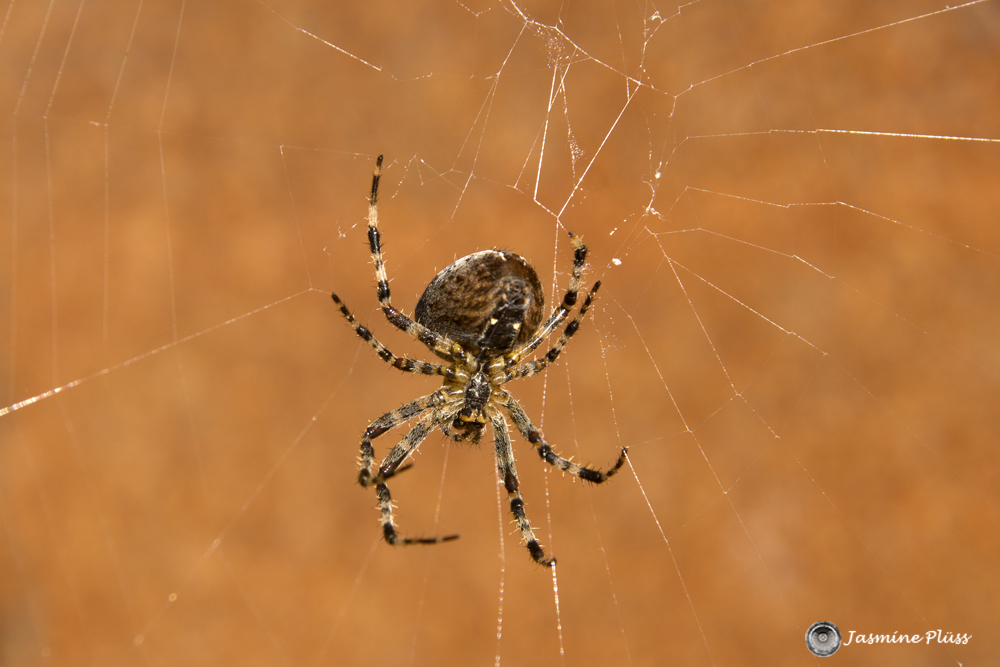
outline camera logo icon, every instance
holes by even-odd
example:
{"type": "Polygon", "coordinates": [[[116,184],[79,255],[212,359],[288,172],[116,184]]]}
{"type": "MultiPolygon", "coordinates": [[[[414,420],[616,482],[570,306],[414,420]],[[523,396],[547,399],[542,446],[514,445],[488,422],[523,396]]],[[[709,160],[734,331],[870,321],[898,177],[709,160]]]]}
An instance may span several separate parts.
{"type": "Polygon", "coordinates": [[[829,622],[816,622],[810,626],[805,635],[805,642],[810,652],[819,657],[826,657],[835,653],[839,648],[841,644],[841,635],[837,626],[829,622]]]}

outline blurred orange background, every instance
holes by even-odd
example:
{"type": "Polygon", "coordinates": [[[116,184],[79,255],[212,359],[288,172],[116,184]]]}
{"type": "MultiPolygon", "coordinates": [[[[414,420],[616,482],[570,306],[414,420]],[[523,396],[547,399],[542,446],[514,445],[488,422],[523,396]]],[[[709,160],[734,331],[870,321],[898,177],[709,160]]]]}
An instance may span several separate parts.
{"type": "MultiPolygon", "coordinates": [[[[11,0],[0,28],[0,212],[0,660],[9,665],[554,665],[815,665],[802,637],[813,621],[833,621],[846,633],[968,633],[968,644],[844,645],[829,664],[985,664],[995,655],[1000,614],[1000,339],[1000,4],[979,3],[704,0],[688,4],[538,2],[86,1],[11,0]],[[386,154],[379,214],[395,305],[409,311],[436,271],[472,251],[499,246],[529,258],[551,297],[565,289],[571,258],[566,229],[582,234],[591,250],[586,282],[604,281],[593,312],[553,369],[509,386],[560,452],[605,467],[628,444],[630,464],[611,484],[594,488],[546,469],[523,439],[513,443],[529,518],[558,563],[557,578],[531,562],[498,495],[491,443],[457,445],[434,433],[393,487],[401,529],[412,536],[460,532],[463,539],[436,547],[393,549],[380,542],[374,494],[356,484],[357,443],[370,420],[435,388],[437,381],[392,370],[355,336],[329,300],[334,289],[394,352],[428,359],[431,354],[380,317],[365,236],[365,198],[376,154],[386,154]]],[[[380,457],[403,431],[376,441],[380,457]]]]}

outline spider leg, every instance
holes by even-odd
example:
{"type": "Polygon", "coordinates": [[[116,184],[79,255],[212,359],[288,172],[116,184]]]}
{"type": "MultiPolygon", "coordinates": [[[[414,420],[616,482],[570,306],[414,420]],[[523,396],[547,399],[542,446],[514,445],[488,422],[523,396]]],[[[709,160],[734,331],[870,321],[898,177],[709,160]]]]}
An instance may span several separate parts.
{"type": "MultiPolygon", "coordinates": [[[[385,481],[410,466],[400,466],[437,425],[439,418],[435,410],[420,419],[417,423],[389,453],[383,460],[377,475],[370,477],[371,469],[368,470],[369,478],[366,485],[374,483],[380,511],[380,521],[385,541],[391,545],[432,544],[452,540],[458,538],[457,534],[440,537],[422,538],[408,538],[399,536],[393,517],[392,497],[385,481]]],[[[362,476],[366,473],[363,469],[362,476]]]]}
{"type": "MultiPolygon", "coordinates": [[[[429,409],[445,405],[448,400],[444,393],[440,390],[429,395],[417,399],[383,415],[374,421],[366,429],[361,440],[359,466],[359,483],[366,487],[373,484],[373,472],[375,465],[375,454],[372,440],[395,428],[409,420],[422,414],[429,409]]],[[[396,469],[395,473],[401,472],[401,469],[396,469]]]]}
{"type": "Polygon", "coordinates": [[[505,364],[507,368],[515,365],[537,348],[568,315],[576,303],[583,270],[588,250],[581,238],[569,231],[570,240],[574,250],[574,259],[570,283],[560,305],[555,307],[550,315],[531,340],[526,343],[523,347],[508,355],[505,364]]]}
{"type": "Polygon", "coordinates": [[[400,471],[400,466],[437,425],[435,412],[430,412],[421,418],[416,424],[390,451],[384,458],[379,467],[378,472],[369,483],[378,483],[391,478],[400,471]]]}
{"type": "Polygon", "coordinates": [[[377,296],[387,320],[396,327],[422,343],[436,354],[449,361],[462,361],[470,365],[474,364],[474,358],[458,344],[418,323],[392,306],[390,290],[381,249],[381,235],[377,227],[378,219],[377,199],[383,156],[379,155],[374,169],[368,209],[368,239],[377,281],[377,296]]]}
{"type": "Polygon", "coordinates": [[[557,454],[544,440],[542,433],[534,426],[516,399],[504,390],[499,389],[497,399],[508,411],[522,436],[534,445],[540,457],[546,462],[553,466],[587,481],[599,484],[606,481],[620,470],[626,461],[628,448],[623,448],[616,462],[606,471],[582,466],[557,454]]]}
{"type": "Polygon", "coordinates": [[[538,563],[544,566],[549,567],[555,564],[555,558],[547,558],[543,549],[534,535],[524,509],[524,503],[519,491],[519,483],[516,471],[511,442],[506,420],[500,411],[493,409],[490,416],[495,435],[495,445],[498,473],[508,494],[510,510],[516,521],[524,543],[533,559],[538,563]]]}
{"type": "Polygon", "coordinates": [[[377,353],[380,358],[401,371],[429,375],[441,375],[453,379],[457,377],[455,369],[451,366],[415,360],[405,357],[399,357],[395,355],[376,339],[369,329],[358,322],[346,305],[335,293],[331,293],[332,298],[342,314],[347,320],[359,337],[368,342],[377,353]]]}
{"type": "Polygon", "coordinates": [[[517,379],[530,376],[544,370],[555,361],[571,337],[576,333],[594,298],[602,283],[597,281],[586,297],[580,309],[574,318],[566,327],[554,346],[550,349],[540,358],[518,366],[506,372],[500,376],[499,383],[502,384],[517,379]]]}

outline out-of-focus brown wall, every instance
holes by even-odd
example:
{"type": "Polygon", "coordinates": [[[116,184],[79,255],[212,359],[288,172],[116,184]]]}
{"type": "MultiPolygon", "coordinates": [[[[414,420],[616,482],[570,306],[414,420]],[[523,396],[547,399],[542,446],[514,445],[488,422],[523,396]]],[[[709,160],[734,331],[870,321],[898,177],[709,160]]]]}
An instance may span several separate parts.
{"type": "Polygon", "coordinates": [[[682,6],[620,3],[11,1],[0,28],[0,370],[0,660],[5,664],[396,664],[637,665],[812,664],[801,637],[813,621],[832,620],[846,633],[969,633],[967,645],[846,645],[832,660],[844,664],[986,664],[995,651],[998,590],[998,336],[1000,168],[1000,13],[994,1],[953,9],[931,2],[697,2],[682,6]],[[490,246],[515,250],[537,266],[550,297],[565,287],[571,258],[565,230],[582,233],[592,251],[586,281],[604,281],[593,315],[548,375],[510,385],[557,450],[600,466],[630,445],[630,463],[612,483],[597,489],[546,471],[526,442],[514,442],[527,510],[544,544],[558,557],[558,619],[551,574],[530,562],[497,498],[490,437],[480,447],[427,438],[412,470],[393,481],[400,525],[408,534],[462,533],[462,540],[432,548],[391,549],[380,542],[373,494],[355,484],[358,440],[369,420],[435,388],[437,381],[390,370],[344,324],[327,295],[334,289],[395,353],[431,356],[380,318],[365,237],[365,199],[376,154],[385,153],[380,220],[395,305],[410,310],[430,277],[457,257],[490,246]]]}

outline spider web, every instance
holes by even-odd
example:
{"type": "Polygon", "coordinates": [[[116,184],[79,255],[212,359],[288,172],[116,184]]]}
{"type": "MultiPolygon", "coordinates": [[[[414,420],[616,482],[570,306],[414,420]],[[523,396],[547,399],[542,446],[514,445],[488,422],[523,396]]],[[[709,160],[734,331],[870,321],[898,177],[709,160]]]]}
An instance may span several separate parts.
{"type": "Polygon", "coordinates": [[[1000,541],[1000,354],[1000,230],[999,5],[994,2],[697,1],[688,4],[415,2],[191,1],[10,0],[0,23],[3,195],[0,450],[0,649],[5,664],[622,664],[797,664],[811,662],[802,634],[816,620],[865,634],[968,633],[968,644],[845,645],[839,654],[862,664],[983,664],[995,653],[1000,541]],[[393,487],[401,529],[415,536],[461,532],[462,540],[431,548],[390,549],[379,541],[373,494],[355,485],[358,438],[369,420],[434,388],[436,381],[388,369],[346,326],[327,296],[333,288],[396,354],[430,355],[380,318],[365,240],[365,198],[376,153],[386,154],[380,222],[395,304],[409,311],[431,276],[459,256],[492,246],[514,250],[536,265],[551,299],[565,288],[571,258],[565,230],[582,234],[591,249],[587,281],[603,280],[601,296],[556,367],[509,387],[560,452],[603,467],[629,445],[628,467],[608,486],[590,487],[545,469],[526,442],[513,443],[529,518],[559,566],[553,574],[530,562],[501,503],[490,446],[450,445],[434,434],[393,487]]]}

